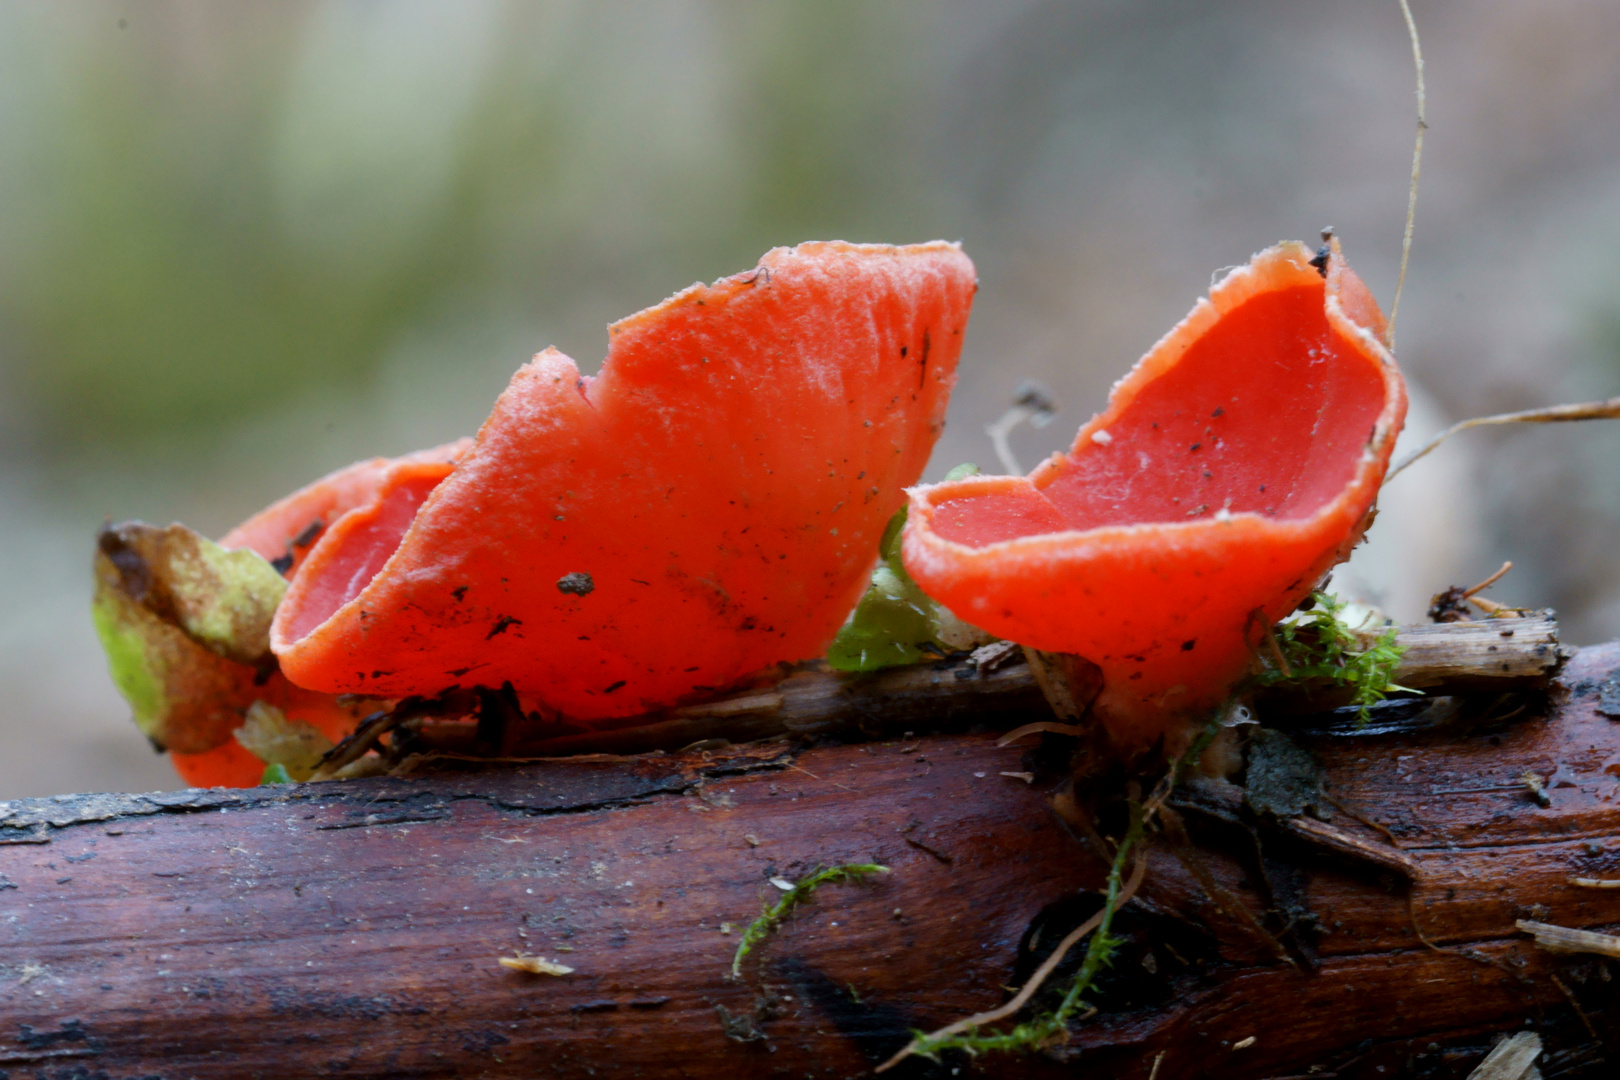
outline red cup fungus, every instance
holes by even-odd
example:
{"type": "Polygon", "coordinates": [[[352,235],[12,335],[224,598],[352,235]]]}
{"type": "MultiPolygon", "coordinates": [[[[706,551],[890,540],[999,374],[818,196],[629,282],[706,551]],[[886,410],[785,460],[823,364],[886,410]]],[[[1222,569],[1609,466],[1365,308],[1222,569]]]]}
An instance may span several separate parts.
{"type": "Polygon", "coordinates": [[[894,247],[831,242],[771,251],[752,271],[688,289],[610,328],[610,351],[599,376],[582,379],[571,359],[548,349],[518,371],[471,447],[445,476],[426,463],[391,468],[368,500],[331,524],[310,549],[275,617],[270,640],[284,674],[310,690],[389,697],[434,693],[453,685],[511,685],[573,719],[591,720],[638,713],[725,686],[772,663],[820,655],[861,593],[886,522],[920,474],[940,430],[976,283],[972,264],[954,243],[894,247]]]}
{"type": "MultiPolygon", "coordinates": [[[[230,736],[254,701],[262,701],[294,720],[308,723],[334,742],[351,732],[367,703],[340,704],[332,695],[297,687],[278,671],[264,673],[184,641],[176,629],[153,625],[145,632],[161,638],[184,659],[172,665],[170,697],[175,703],[170,729],[182,728],[191,736],[169,745],[170,757],[181,777],[192,786],[250,786],[258,783],[266,764],[230,736]]],[[[352,464],[320,478],[248,519],[221,538],[220,548],[253,550],[288,578],[296,578],[310,549],[329,525],[356,507],[370,502],[396,469],[429,470],[443,477],[472,442],[463,440],[393,459],[377,458],[352,464]]]]}
{"type": "Polygon", "coordinates": [[[1366,287],[1344,262],[1335,239],[1321,256],[1294,242],[1270,248],[1227,276],[1114,387],[1106,410],[1081,428],[1072,447],[1022,477],[978,477],[913,489],[902,546],[905,567],[926,593],[975,626],[1036,649],[1084,656],[1103,670],[1103,688],[1093,707],[1114,743],[1126,752],[1147,747],[1163,735],[1177,745],[1196,721],[1223,700],[1246,671],[1263,630],[1294,608],[1361,538],[1407,409],[1403,380],[1382,341],[1384,321],[1366,287]]]}
{"type": "Polygon", "coordinates": [[[472,439],[464,438],[445,445],[392,459],[379,457],[355,463],[328,474],[276,502],[233,529],[219,541],[222,548],[254,550],[289,578],[294,577],[310,549],[336,519],[353,509],[371,502],[394,468],[424,466],[446,476],[460,456],[472,445],[472,439]]]}

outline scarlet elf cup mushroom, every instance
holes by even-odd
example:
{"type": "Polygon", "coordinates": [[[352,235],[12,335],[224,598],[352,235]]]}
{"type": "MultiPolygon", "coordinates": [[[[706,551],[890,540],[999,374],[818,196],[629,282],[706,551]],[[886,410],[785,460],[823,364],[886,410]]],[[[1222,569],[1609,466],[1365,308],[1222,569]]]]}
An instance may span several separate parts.
{"type": "Polygon", "coordinates": [[[1321,256],[1294,242],[1271,247],[1229,274],[1114,387],[1107,409],[1081,428],[1071,449],[1042,463],[1028,477],[982,476],[913,489],[902,545],[905,568],[926,593],[971,624],[1039,650],[1080,655],[1101,667],[1104,685],[1092,708],[1122,752],[1140,750],[1166,735],[1172,751],[1246,672],[1263,630],[1294,608],[1351,549],[1364,531],[1406,410],[1404,383],[1383,341],[1384,321],[1369,291],[1345,263],[1335,239],[1321,256]]]}
{"type": "Polygon", "coordinates": [[[861,593],[886,522],[922,471],[942,424],[976,284],[972,263],[954,243],[894,247],[831,242],[773,250],[752,271],[688,289],[610,328],[610,350],[598,377],[581,377],[572,360],[549,349],[518,371],[469,449],[442,474],[425,465],[391,469],[371,499],[334,522],[314,544],[276,613],[270,643],[287,678],[308,689],[386,697],[434,693],[452,685],[511,685],[573,719],[592,720],[634,714],[717,689],[774,662],[820,655],[861,593]]]}

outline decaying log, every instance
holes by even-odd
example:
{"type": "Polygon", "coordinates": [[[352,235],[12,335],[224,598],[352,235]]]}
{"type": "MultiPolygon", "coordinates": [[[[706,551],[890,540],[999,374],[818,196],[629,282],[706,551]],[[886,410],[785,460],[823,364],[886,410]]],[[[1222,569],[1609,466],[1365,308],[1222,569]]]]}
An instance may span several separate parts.
{"type": "MultiPolygon", "coordinates": [[[[1118,823],[1073,819],[1058,752],[995,745],[993,732],[806,747],[789,740],[676,754],[574,757],[486,771],[223,791],[57,797],[0,803],[0,1071],[40,1077],[858,1076],[924,1030],[999,1004],[1054,941],[1095,911],[1105,865],[1096,847],[1118,823]],[[738,935],[778,892],[770,881],[850,862],[881,862],[891,874],[818,892],[728,978],[738,935]],[[525,975],[497,963],[523,952],[572,967],[568,975],[525,975]]],[[[1608,959],[1544,952],[1514,925],[1520,919],[1601,932],[1620,923],[1620,890],[1582,888],[1570,880],[1620,878],[1620,716],[1620,644],[1580,650],[1547,695],[1453,696],[1456,720],[1436,726],[1301,720],[1292,731],[1325,780],[1306,816],[1287,814],[1252,774],[1241,787],[1206,780],[1181,790],[1149,844],[1146,883],[1114,927],[1126,940],[1094,999],[1101,1010],[1039,1056],[909,1061],[890,1074],[1103,1077],[1465,1076],[1503,1031],[1539,1030],[1544,1076],[1604,1075],[1620,1051],[1620,974],[1608,959]]]]}
{"type": "MultiPolygon", "coordinates": [[[[1032,711],[1043,714],[1046,700],[1034,674],[1016,649],[1008,662],[981,672],[972,657],[962,653],[935,663],[896,668],[853,679],[828,669],[821,660],[798,665],[779,681],[660,714],[626,719],[614,731],[521,739],[504,748],[510,756],[550,756],[590,750],[628,754],[677,749],[708,740],[749,741],[785,735],[877,738],[902,736],[909,731],[948,731],[978,725],[1013,727],[1032,711]]],[[[1543,686],[1564,659],[1553,618],[1540,615],[1401,628],[1397,641],[1406,650],[1393,681],[1420,691],[1440,686],[1488,693],[1543,686]]],[[[424,749],[471,753],[477,733],[465,722],[432,725],[424,734],[424,749]]],[[[1277,705],[1296,712],[1311,705],[1311,695],[1295,695],[1277,705]]]]}

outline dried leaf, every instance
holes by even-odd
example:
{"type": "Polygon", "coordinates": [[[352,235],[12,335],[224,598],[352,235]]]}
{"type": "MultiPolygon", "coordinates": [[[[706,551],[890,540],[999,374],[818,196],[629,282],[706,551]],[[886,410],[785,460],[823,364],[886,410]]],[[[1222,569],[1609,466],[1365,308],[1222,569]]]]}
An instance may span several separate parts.
{"type": "Polygon", "coordinates": [[[130,705],[136,725],[159,748],[198,754],[224,743],[241,718],[241,707],[255,698],[255,669],[220,657],[138,601],[124,584],[124,576],[105,552],[98,552],[95,561],[96,586],[92,607],[92,619],[105,652],[113,682],[130,705]]]}
{"type": "Polygon", "coordinates": [[[180,524],[160,528],[137,522],[105,527],[98,538],[92,616],[116,686],[131,705],[137,725],[157,746],[183,753],[201,753],[225,742],[255,694],[255,685],[272,663],[267,628],[287,585],[269,563],[252,551],[228,551],[180,524]]]}
{"type": "Polygon", "coordinates": [[[227,550],[178,522],[162,529],[137,521],[104,528],[98,540],[99,551],[116,567],[118,584],[128,597],[220,657],[256,667],[270,662],[269,625],[288,586],[284,578],[261,556],[250,550],[227,550]]]}
{"type": "Polygon", "coordinates": [[[256,700],[248,707],[243,724],[233,733],[237,742],[271,767],[281,767],[290,781],[306,782],[334,743],[318,729],[307,722],[288,719],[280,709],[262,700],[256,700]]]}

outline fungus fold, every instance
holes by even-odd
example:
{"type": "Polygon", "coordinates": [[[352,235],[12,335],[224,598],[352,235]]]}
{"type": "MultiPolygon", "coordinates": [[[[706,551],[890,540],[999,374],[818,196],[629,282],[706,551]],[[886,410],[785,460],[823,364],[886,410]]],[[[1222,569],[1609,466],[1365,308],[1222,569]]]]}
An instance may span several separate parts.
{"type": "Polygon", "coordinates": [[[1347,556],[1366,526],[1407,406],[1403,381],[1382,340],[1384,318],[1332,239],[1326,261],[1296,242],[1270,248],[1228,275],[1113,388],[1107,408],[1081,428],[1069,452],[1055,455],[1027,476],[985,476],[914,488],[901,548],[905,567],[924,592],[968,622],[1035,649],[1081,655],[1101,667],[1105,685],[1093,708],[1121,750],[1142,749],[1164,736],[1179,744],[1189,723],[1220,703],[1249,666],[1259,635],[1308,595],[1332,566],[1347,556]]]}

